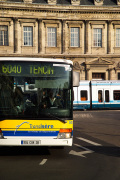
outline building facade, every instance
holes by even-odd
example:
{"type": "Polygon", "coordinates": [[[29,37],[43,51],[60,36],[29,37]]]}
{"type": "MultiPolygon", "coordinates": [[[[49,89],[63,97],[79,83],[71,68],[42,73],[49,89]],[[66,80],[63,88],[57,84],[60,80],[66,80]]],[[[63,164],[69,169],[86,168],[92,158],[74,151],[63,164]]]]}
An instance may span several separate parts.
{"type": "Polygon", "coordinates": [[[92,80],[97,79],[112,80],[116,80],[120,79],[120,0],[8,0],[0,0],[0,56],[2,57],[6,56],[29,57],[37,57],[69,59],[73,61],[74,69],[75,71],[80,72],[80,80],[92,80]]]}

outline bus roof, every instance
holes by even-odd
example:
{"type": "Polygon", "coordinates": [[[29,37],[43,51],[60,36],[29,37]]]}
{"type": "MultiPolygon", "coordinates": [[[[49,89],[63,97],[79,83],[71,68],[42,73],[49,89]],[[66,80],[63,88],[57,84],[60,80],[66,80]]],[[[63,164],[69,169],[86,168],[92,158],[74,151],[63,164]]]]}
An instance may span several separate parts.
{"type": "Polygon", "coordinates": [[[32,61],[47,62],[54,62],[63,63],[72,64],[73,66],[73,62],[71,60],[61,59],[47,58],[41,58],[27,57],[0,57],[0,61],[32,61]]]}

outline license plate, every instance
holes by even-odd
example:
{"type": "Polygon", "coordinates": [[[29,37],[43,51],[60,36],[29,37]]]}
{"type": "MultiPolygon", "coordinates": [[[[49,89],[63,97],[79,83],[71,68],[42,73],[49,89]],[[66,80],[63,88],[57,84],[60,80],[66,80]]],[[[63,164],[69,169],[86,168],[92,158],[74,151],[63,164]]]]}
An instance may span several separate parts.
{"type": "Polygon", "coordinates": [[[34,140],[22,140],[21,143],[23,145],[39,145],[40,143],[40,141],[34,140]]]}

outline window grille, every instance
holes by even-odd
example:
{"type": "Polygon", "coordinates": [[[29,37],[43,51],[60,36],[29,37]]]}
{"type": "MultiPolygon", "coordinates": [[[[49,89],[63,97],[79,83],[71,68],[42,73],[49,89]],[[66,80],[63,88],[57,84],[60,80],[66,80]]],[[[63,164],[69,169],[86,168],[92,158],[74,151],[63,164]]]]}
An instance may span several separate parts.
{"type": "Polygon", "coordinates": [[[0,46],[8,46],[8,27],[6,26],[0,26],[0,46]]]}
{"type": "Polygon", "coordinates": [[[120,28],[117,28],[116,31],[116,47],[120,47],[120,28]]]}
{"type": "Polygon", "coordinates": [[[102,47],[102,29],[100,28],[94,28],[93,31],[93,46],[96,47],[102,47]]]}
{"type": "Polygon", "coordinates": [[[23,27],[24,35],[24,46],[32,46],[33,44],[33,27],[25,27],[27,26],[23,27]]]}
{"type": "Polygon", "coordinates": [[[79,47],[80,43],[79,42],[79,28],[70,28],[70,46],[73,47],[79,47]]]}
{"type": "Polygon", "coordinates": [[[56,40],[57,42],[56,38],[57,40],[56,35],[56,28],[50,27],[48,28],[47,29],[47,43],[48,47],[56,47],[57,45],[56,40]]]}

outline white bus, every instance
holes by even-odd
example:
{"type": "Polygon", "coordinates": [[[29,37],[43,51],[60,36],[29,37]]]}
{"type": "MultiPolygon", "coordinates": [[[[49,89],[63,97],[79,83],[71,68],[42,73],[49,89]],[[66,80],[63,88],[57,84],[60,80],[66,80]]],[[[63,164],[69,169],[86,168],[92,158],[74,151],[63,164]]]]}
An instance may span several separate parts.
{"type": "Polygon", "coordinates": [[[73,139],[73,107],[72,94],[73,96],[72,87],[72,63],[70,60],[54,59],[38,58],[8,57],[1,57],[0,60],[0,146],[71,146],[73,139]]]}

